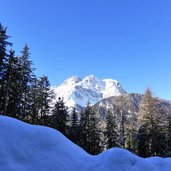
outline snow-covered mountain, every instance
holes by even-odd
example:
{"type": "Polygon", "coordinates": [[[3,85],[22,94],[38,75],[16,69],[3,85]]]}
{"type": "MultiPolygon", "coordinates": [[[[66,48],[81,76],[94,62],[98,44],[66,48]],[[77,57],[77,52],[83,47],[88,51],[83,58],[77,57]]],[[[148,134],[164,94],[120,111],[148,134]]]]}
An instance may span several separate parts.
{"type": "Polygon", "coordinates": [[[113,96],[117,96],[126,93],[127,92],[123,89],[118,81],[111,79],[104,79],[102,80],[97,78],[93,75],[89,75],[82,79],[77,76],[73,76],[66,80],[61,84],[58,86],[52,88],[55,94],[55,101],[60,97],[64,99],[65,104],[70,108],[71,107],[76,107],[78,110],[86,106],[88,102],[92,105],[93,105],[103,99],[106,98],[113,96]]]}

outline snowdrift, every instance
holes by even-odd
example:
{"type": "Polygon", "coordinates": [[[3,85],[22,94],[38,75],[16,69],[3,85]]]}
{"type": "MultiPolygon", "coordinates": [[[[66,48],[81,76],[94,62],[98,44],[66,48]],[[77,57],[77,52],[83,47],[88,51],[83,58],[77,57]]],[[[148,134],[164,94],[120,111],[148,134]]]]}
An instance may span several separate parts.
{"type": "Polygon", "coordinates": [[[0,116],[0,171],[171,171],[171,159],[169,158],[165,159],[157,157],[150,158],[144,159],[132,154],[128,151],[123,149],[116,148],[108,150],[96,156],[93,156],[87,153],[82,149],[70,141],[57,131],[53,129],[47,127],[30,125],[12,118],[3,116],[0,116]]]}

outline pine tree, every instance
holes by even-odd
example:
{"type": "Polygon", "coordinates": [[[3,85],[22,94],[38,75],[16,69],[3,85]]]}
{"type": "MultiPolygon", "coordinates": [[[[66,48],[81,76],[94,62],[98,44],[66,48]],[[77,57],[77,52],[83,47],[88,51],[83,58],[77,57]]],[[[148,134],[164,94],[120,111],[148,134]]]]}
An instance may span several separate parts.
{"type": "Polygon", "coordinates": [[[166,132],[166,139],[167,143],[166,150],[166,155],[167,157],[171,157],[171,112],[170,110],[167,117],[166,132]]]}
{"type": "Polygon", "coordinates": [[[18,71],[20,74],[20,80],[19,78],[20,86],[18,87],[20,90],[20,111],[19,109],[20,113],[18,114],[18,118],[25,120],[28,115],[29,115],[30,111],[30,99],[29,92],[30,94],[31,83],[33,72],[34,69],[32,67],[31,69],[32,61],[29,60],[30,54],[29,49],[27,45],[26,44],[21,52],[21,56],[19,58],[19,67],[18,71]]]}
{"type": "Polygon", "coordinates": [[[54,109],[53,109],[51,118],[51,122],[50,126],[56,129],[65,135],[67,135],[67,128],[68,128],[67,124],[68,120],[68,116],[67,107],[66,107],[62,98],[59,98],[55,105],[54,109]]]}
{"type": "Polygon", "coordinates": [[[101,131],[99,127],[100,125],[99,119],[95,116],[95,112],[91,109],[90,112],[91,116],[90,114],[90,128],[89,128],[91,131],[89,136],[89,140],[91,145],[89,149],[89,153],[95,155],[96,155],[102,152],[103,148],[102,142],[101,139],[101,131]]]}
{"type": "MultiPolygon", "coordinates": [[[[0,81],[2,81],[2,79],[4,72],[6,68],[6,66],[5,66],[8,59],[7,47],[8,48],[9,46],[13,46],[11,45],[13,44],[7,41],[8,40],[10,36],[9,37],[6,33],[7,28],[4,28],[1,24],[0,22],[0,81]]],[[[1,83],[0,85],[2,85],[1,83]]]]}
{"type": "Polygon", "coordinates": [[[79,138],[80,136],[79,144],[84,150],[88,150],[89,146],[90,146],[90,142],[88,141],[88,137],[89,131],[88,129],[90,126],[89,127],[90,123],[90,114],[89,109],[90,111],[89,107],[90,109],[89,103],[88,103],[85,109],[81,111],[80,126],[80,133],[79,138]]]}
{"type": "Polygon", "coordinates": [[[134,111],[132,104],[128,102],[129,110],[129,112],[128,110],[126,116],[125,131],[125,136],[126,138],[125,143],[126,149],[127,149],[132,152],[135,153],[137,153],[137,126],[138,128],[137,119],[137,113],[135,112],[134,111]]]}
{"type": "Polygon", "coordinates": [[[156,111],[157,115],[156,119],[156,123],[157,127],[156,125],[157,130],[156,128],[157,133],[156,138],[157,139],[156,146],[156,152],[155,152],[157,156],[166,157],[167,145],[167,118],[166,111],[163,106],[161,102],[159,101],[161,100],[155,99],[156,101],[156,111]]]}
{"type": "Polygon", "coordinates": [[[29,49],[26,44],[21,52],[21,56],[15,56],[14,50],[8,51],[9,47],[13,45],[6,40],[10,37],[6,35],[6,29],[0,23],[0,114],[8,115],[34,124],[47,124],[49,116],[49,110],[50,108],[49,103],[52,97],[52,94],[50,90],[50,85],[47,77],[43,76],[38,80],[33,72],[34,70],[32,67],[32,61],[29,59],[30,55],[29,49]]]}
{"type": "Polygon", "coordinates": [[[30,104],[30,114],[27,119],[28,122],[32,124],[40,124],[39,109],[40,111],[41,105],[41,94],[39,89],[39,85],[38,83],[39,81],[36,76],[33,76],[31,83],[30,98],[31,99],[30,104]]]}
{"type": "Polygon", "coordinates": [[[8,109],[7,114],[10,114],[10,116],[14,117],[18,119],[19,119],[20,110],[21,100],[20,83],[21,76],[19,70],[20,66],[19,65],[19,60],[18,62],[19,58],[17,57],[15,57],[13,63],[12,72],[10,78],[10,94],[9,98],[10,97],[8,105],[8,109]]]}
{"type": "Polygon", "coordinates": [[[7,62],[7,67],[6,71],[4,75],[5,84],[4,85],[4,97],[5,101],[4,110],[4,114],[9,116],[14,117],[16,116],[17,108],[16,104],[18,95],[17,92],[18,84],[17,86],[18,72],[17,68],[18,66],[18,59],[19,58],[15,57],[15,53],[12,49],[10,52],[9,58],[7,62]]]}
{"type": "Polygon", "coordinates": [[[126,112],[124,105],[125,107],[125,103],[124,98],[123,96],[119,96],[117,100],[118,100],[118,107],[115,112],[116,112],[116,115],[119,116],[119,143],[120,147],[125,148],[126,146],[126,120],[127,110],[126,112]]]}
{"type": "Polygon", "coordinates": [[[70,137],[70,141],[71,139],[74,143],[78,144],[79,138],[79,126],[78,113],[77,113],[75,108],[74,107],[71,115],[71,120],[70,131],[69,135],[70,133],[69,139],[70,137]]]}
{"type": "Polygon", "coordinates": [[[88,102],[87,108],[86,106],[85,110],[81,113],[80,125],[81,129],[80,130],[80,146],[85,150],[91,154],[97,154],[101,152],[103,147],[102,146],[100,136],[99,121],[96,117],[95,114],[90,107],[88,102]]]}
{"type": "Polygon", "coordinates": [[[4,28],[1,24],[0,22],[0,114],[4,114],[5,104],[6,99],[5,94],[6,93],[5,89],[6,85],[5,80],[6,82],[5,78],[5,74],[7,67],[7,63],[9,56],[8,51],[7,53],[7,49],[11,46],[12,46],[12,43],[11,43],[7,41],[9,37],[6,33],[7,28],[4,28]]]}
{"type": "Polygon", "coordinates": [[[138,143],[137,141],[138,145],[137,146],[138,155],[142,157],[149,157],[151,155],[149,143],[149,137],[150,139],[148,129],[146,124],[144,123],[143,125],[142,123],[138,130],[137,139],[138,143]]]}
{"type": "Polygon", "coordinates": [[[126,134],[125,132],[126,138],[125,145],[128,150],[134,153],[137,153],[137,119],[135,115],[133,113],[132,116],[129,118],[127,118],[126,125],[126,134]]]}
{"type": "Polygon", "coordinates": [[[50,91],[50,84],[47,76],[42,76],[38,81],[38,92],[37,97],[38,95],[37,99],[39,103],[38,108],[39,109],[40,123],[42,125],[48,125],[49,114],[50,108],[50,103],[52,99],[52,95],[53,96],[51,89],[50,91]]]}
{"type": "Polygon", "coordinates": [[[107,138],[107,141],[106,146],[107,144],[107,149],[114,147],[117,147],[119,145],[119,141],[118,143],[119,139],[117,129],[116,118],[112,113],[109,109],[108,114],[106,118],[106,129],[105,134],[107,138]]]}

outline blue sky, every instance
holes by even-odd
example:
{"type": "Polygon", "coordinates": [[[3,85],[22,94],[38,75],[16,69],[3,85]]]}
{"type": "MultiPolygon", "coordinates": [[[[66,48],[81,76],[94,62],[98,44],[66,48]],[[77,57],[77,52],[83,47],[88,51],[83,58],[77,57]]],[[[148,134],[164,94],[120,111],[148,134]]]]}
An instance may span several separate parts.
{"type": "Polygon", "coordinates": [[[148,86],[152,89],[154,95],[171,100],[171,9],[171,0],[160,0],[95,0],[45,0],[0,0],[0,21],[3,25],[8,27],[8,33],[11,37],[10,41],[14,44],[13,47],[18,55],[25,43],[30,47],[31,59],[37,68],[36,73],[39,76],[44,74],[48,76],[52,85],[59,84],[65,79],[73,75],[83,77],[87,75],[93,74],[99,78],[112,78],[118,80],[126,91],[143,93],[148,86]]]}

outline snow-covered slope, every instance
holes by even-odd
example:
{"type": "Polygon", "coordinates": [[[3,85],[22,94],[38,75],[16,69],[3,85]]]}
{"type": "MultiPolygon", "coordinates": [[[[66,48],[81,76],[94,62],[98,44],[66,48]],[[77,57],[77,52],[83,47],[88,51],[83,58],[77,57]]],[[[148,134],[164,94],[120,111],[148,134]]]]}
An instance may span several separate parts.
{"type": "Polygon", "coordinates": [[[144,159],[137,156],[133,154],[126,150],[115,148],[106,151],[97,156],[93,156],[88,154],[78,146],[74,144],[57,131],[50,128],[45,127],[41,126],[33,126],[11,118],[3,116],[0,116],[0,171],[81,171],[124,171],[171,171],[171,158],[164,159],[157,157],[144,159]]]}
{"type": "Polygon", "coordinates": [[[56,100],[60,97],[64,99],[64,101],[68,107],[75,107],[78,109],[86,106],[88,102],[93,105],[104,98],[120,95],[126,93],[122,88],[118,81],[110,79],[107,79],[101,80],[97,78],[93,75],[90,75],[82,79],[76,76],[72,76],[72,77],[66,80],[60,85],[52,88],[55,94],[56,100]]]}

